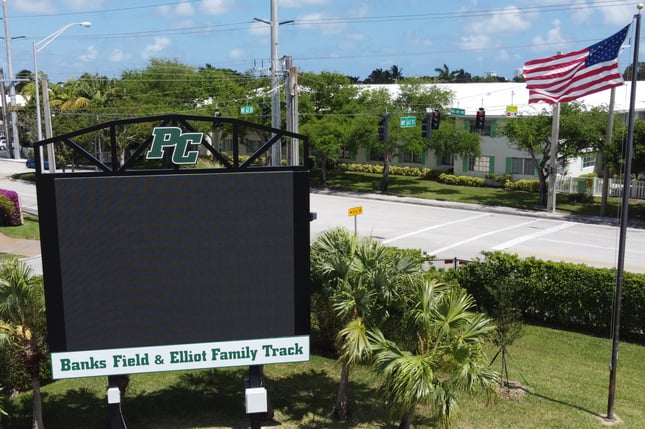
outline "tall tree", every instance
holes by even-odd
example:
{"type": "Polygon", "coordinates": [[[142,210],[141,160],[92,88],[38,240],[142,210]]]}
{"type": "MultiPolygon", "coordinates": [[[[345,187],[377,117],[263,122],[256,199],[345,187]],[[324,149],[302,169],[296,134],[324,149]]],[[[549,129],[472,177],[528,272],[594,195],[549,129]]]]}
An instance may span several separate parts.
{"type": "MultiPolygon", "coordinates": [[[[569,156],[577,155],[586,150],[611,152],[613,145],[605,145],[604,140],[607,123],[607,113],[604,108],[587,110],[584,105],[576,102],[561,104],[558,155],[559,159],[564,160],[569,156]]],[[[530,116],[521,116],[505,122],[501,129],[501,134],[507,136],[511,144],[520,150],[526,151],[536,163],[537,167],[536,171],[540,184],[540,203],[546,206],[547,198],[547,180],[550,174],[557,174],[556,169],[546,169],[550,159],[552,127],[552,120],[551,111],[544,110],[538,114],[530,116]]],[[[617,130],[620,137],[620,125],[616,124],[617,130]]]]}
{"type": "Polygon", "coordinates": [[[365,115],[363,120],[355,120],[352,134],[354,142],[364,148],[375,157],[382,157],[383,163],[383,174],[380,188],[382,192],[387,192],[390,167],[395,157],[406,151],[419,154],[428,149],[429,142],[421,137],[419,129],[415,127],[403,128],[399,126],[401,116],[418,116],[418,123],[427,108],[442,109],[450,102],[452,96],[450,92],[433,85],[423,85],[413,82],[401,86],[401,93],[396,99],[392,99],[387,91],[382,89],[362,92],[359,96],[357,104],[361,106],[365,115]],[[375,120],[383,117],[384,112],[390,112],[388,135],[384,141],[379,140],[377,133],[378,128],[375,120]],[[371,120],[366,121],[367,115],[373,115],[371,120]]]}
{"type": "Polygon", "coordinates": [[[321,170],[321,178],[322,186],[326,185],[328,161],[333,161],[337,160],[348,140],[350,131],[350,122],[356,108],[355,103],[357,89],[346,76],[327,72],[323,72],[319,74],[304,73],[299,76],[299,83],[308,89],[300,97],[300,113],[301,123],[300,132],[309,136],[312,153],[316,158],[321,170]]]}
{"type": "Polygon", "coordinates": [[[31,268],[23,262],[13,258],[5,262],[0,269],[0,342],[9,341],[18,346],[22,354],[24,365],[32,380],[33,398],[33,410],[32,429],[44,429],[42,411],[42,404],[40,388],[40,371],[41,365],[45,358],[45,314],[44,291],[41,276],[35,277],[31,268]]]}

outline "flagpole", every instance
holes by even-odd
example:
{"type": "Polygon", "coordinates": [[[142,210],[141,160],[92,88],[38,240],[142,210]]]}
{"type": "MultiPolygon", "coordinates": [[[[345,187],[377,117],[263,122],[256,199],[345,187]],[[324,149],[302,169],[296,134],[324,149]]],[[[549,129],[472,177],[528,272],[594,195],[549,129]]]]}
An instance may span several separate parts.
{"type": "Polygon", "coordinates": [[[549,178],[547,204],[547,211],[555,213],[556,209],[556,183],[558,167],[557,166],[557,156],[559,140],[560,116],[560,101],[553,104],[552,125],[552,131],[550,152],[549,178]]]}
{"type": "Polygon", "coordinates": [[[620,324],[625,251],[626,232],[628,219],[629,198],[631,193],[631,181],[632,149],[634,136],[635,103],[638,66],[638,60],[641,10],[643,9],[643,3],[637,4],[638,12],[634,17],[636,21],[633,48],[633,56],[630,103],[628,121],[627,145],[625,151],[625,164],[619,239],[616,285],[612,326],[613,326],[612,341],[612,352],[610,368],[607,420],[615,420],[614,410],[616,379],[620,324]]]}

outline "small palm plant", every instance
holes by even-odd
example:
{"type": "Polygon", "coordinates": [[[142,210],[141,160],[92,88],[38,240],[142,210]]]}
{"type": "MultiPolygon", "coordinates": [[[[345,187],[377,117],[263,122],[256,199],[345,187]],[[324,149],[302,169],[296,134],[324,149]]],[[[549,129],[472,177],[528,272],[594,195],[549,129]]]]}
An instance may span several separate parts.
{"type": "Polygon", "coordinates": [[[479,392],[492,393],[497,382],[497,374],[489,367],[483,348],[495,326],[482,314],[473,312],[474,299],[462,289],[431,280],[414,277],[408,286],[402,305],[403,325],[407,333],[398,343],[407,345],[407,350],[396,342],[386,339],[383,333],[376,328],[370,335],[374,356],[374,370],[383,377],[382,391],[394,417],[400,419],[399,429],[407,429],[411,426],[416,407],[423,404],[429,405],[434,412],[434,417],[447,426],[454,420],[458,409],[456,392],[463,391],[473,394],[479,392]]]}

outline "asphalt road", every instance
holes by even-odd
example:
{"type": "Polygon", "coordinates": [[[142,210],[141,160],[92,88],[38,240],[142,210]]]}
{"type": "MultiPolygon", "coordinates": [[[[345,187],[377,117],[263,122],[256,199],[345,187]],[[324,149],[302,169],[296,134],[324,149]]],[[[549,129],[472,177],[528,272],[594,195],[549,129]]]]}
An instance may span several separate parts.
{"type": "MultiPolygon", "coordinates": [[[[419,248],[436,257],[437,266],[449,266],[454,259],[469,260],[481,256],[482,251],[498,250],[524,257],[531,256],[547,260],[564,261],[614,269],[617,264],[619,230],[617,226],[595,222],[589,223],[574,221],[565,214],[510,210],[502,207],[496,208],[376,195],[357,195],[313,192],[310,198],[311,211],[317,213],[317,219],[311,223],[311,235],[312,241],[321,232],[332,227],[341,226],[365,236],[372,236],[386,244],[406,248],[419,248]],[[349,208],[362,207],[362,215],[348,216],[349,208]]],[[[14,190],[19,193],[23,206],[27,212],[37,213],[35,185],[7,179],[12,173],[28,170],[22,162],[0,159],[0,188],[14,190]]],[[[645,273],[645,229],[628,228],[625,249],[625,271],[645,273]]]]}
{"type": "MultiPolygon", "coordinates": [[[[611,225],[573,221],[565,214],[548,214],[448,203],[422,201],[406,198],[388,197],[373,195],[368,197],[323,193],[313,193],[311,197],[311,211],[317,213],[317,219],[311,225],[312,239],[326,229],[338,226],[344,227],[361,235],[370,235],[389,245],[405,248],[419,248],[434,256],[438,265],[450,265],[454,259],[469,260],[481,256],[481,252],[498,250],[524,257],[534,256],[540,259],[578,263],[597,267],[616,268],[617,262],[619,227],[611,225]],[[362,207],[362,214],[354,217],[349,216],[349,208],[362,207]]],[[[645,272],[645,229],[628,228],[625,249],[625,271],[645,272]]]]}

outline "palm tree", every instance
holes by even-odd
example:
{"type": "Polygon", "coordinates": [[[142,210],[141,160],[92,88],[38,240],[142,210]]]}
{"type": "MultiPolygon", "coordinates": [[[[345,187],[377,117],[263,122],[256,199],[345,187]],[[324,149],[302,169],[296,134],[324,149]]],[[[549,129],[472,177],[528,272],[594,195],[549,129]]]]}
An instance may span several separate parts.
{"type": "Polygon", "coordinates": [[[449,82],[453,80],[454,78],[454,72],[451,72],[449,68],[446,64],[443,64],[443,68],[437,68],[433,69],[438,73],[438,75],[436,79],[441,82],[449,82]]]}
{"type": "Polygon", "coordinates": [[[482,346],[495,326],[484,315],[471,312],[475,300],[462,289],[432,280],[413,279],[408,285],[402,304],[403,325],[409,334],[407,338],[400,339],[403,343],[412,344],[412,350],[407,350],[386,338],[381,331],[375,330],[369,336],[373,346],[375,371],[384,377],[383,390],[393,415],[400,419],[399,429],[410,428],[416,407],[423,404],[429,405],[439,420],[447,427],[454,418],[458,407],[456,391],[465,391],[472,394],[481,391],[489,393],[493,391],[497,380],[497,374],[489,368],[482,346]]]}
{"type": "Polygon", "coordinates": [[[44,291],[41,276],[36,277],[32,275],[32,269],[22,261],[13,258],[6,261],[0,269],[0,342],[10,341],[20,349],[25,367],[32,380],[33,396],[33,410],[32,429],[44,429],[42,415],[42,404],[40,392],[40,367],[45,357],[44,335],[45,315],[44,291]]]}
{"type": "Polygon", "coordinates": [[[338,333],[335,337],[341,363],[341,373],[337,398],[333,414],[335,420],[346,420],[349,414],[348,403],[348,391],[350,367],[355,363],[367,358],[372,354],[367,332],[373,327],[380,326],[387,317],[387,306],[396,298],[397,286],[404,277],[420,271],[421,263],[409,255],[395,253],[371,238],[359,238],[341,227],[324,232],[312,244],[311,268],[314,285],[313,307],[320,330],[328,330],[338,333]]]}

